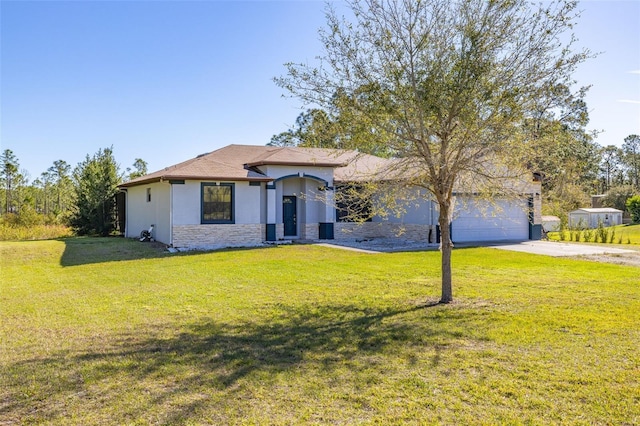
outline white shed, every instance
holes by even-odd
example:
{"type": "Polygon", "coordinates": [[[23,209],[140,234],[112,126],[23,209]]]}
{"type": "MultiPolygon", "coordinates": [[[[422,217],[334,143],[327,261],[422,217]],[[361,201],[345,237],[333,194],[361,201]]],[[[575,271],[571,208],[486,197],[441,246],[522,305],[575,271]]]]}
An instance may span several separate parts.
{"type": "Polygon", "coordinates": [[[542,218],[542,223],[543,229],[547,232],[555,232],[560,230],[561,224],[561,220],[559,217],[555,216],[547,215],[543,215],[542,218]]]}
{"type": "Polygon", "coordinates": [[[622,211],[614,208],[580,208],[569,213],[569,227],[574,228],[597,228],[600,223],[605,227],[623,224],[622,223],[622,211]]]}

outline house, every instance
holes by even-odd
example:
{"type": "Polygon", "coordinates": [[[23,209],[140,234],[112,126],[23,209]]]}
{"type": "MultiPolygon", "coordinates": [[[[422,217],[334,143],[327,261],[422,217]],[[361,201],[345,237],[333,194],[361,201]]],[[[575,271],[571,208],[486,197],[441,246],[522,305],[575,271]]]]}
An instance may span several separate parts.
{"type": "Polygon", "coordinates": [[[620,210],[612,208],[580,208],[569,213],[569,228],[581,228],[585,229],[590,228],[596,228],[601,224],[606,227],[622,224],[622,218],[623,212],[620,210]]]}
{"type": "MultiPolygon", "coordinates": [[[[438,238],[437,203],[420,198],[401,215],[376,216],[364,223],[350,222],[336,206],[336,193],[366,175],[371,176],[384,167],[390,160],[356,152],[313,148],[231,145],[124,183],[119,187],[124,194],[125,237],[137,237],[153,223],[155,239],[173,247],[197,249],[259,245],[265,242],[292,239],[349,239],[381,237],[390,238],[408,238],[435,243],[438,238]]],[[[540,235],[540,184],[532,181],[530,190],[522,200],[502,199],[490,204],[477,199],[471,194],[459,193],[458,213],[451,226],[453,242],[539,239],[540,235]]]]}

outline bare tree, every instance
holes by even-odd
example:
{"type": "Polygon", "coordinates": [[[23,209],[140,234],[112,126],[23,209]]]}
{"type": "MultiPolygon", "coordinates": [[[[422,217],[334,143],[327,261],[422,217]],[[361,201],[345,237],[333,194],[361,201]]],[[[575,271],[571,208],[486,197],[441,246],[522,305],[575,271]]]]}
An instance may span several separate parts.
{"type": "Polygon", "coordinates": [[[340,108],[353,111],[353,117],[367,123],[371,130],[371,136],[383,135],[397,157],[409,159],[413,183],[427,189],[437,201],[442,242],[442,303],[452,302],[451,258],[452,246],[449,232],[454,200],[453,191],[463,177],[472,182],[489,182],[504,177],[506,168],[513,153],[528,142],[520,128],[525,119],[550,95],[549,89],[561,85],[572,87],[571,74],[579,63],[591,56],[588,50],[573,52],[574,38],[569,33],[577,17],[575,1],[543,3],[535,9],[525,0],[504,1],[496,0],[347,0],[349,18],[342,17],[329,5],[327,11],[327,28],[319,32],[325,49],[319,58],[319,65],[287,63],[288,74],[275,82],[308,104],[331,110],[337,93],[345,98],[340,108]]]}

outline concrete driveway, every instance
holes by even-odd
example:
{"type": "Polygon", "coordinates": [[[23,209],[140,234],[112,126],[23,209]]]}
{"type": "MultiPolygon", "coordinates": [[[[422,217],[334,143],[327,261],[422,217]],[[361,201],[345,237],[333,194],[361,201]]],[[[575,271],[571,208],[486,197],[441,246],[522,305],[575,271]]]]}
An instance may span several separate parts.
{"type": "Polygon", "coordinates": [[[635,251],[626,249],[615,248],[607,246],[594,246],[583,244],[578,244],[562,242],[544,241],[526,241],[522,242],[517,242],[491,245],[494,248],[504,250],[514,251],[558,257],[583,256],[607,254],[624,254],[635,253],[635,251]]]}

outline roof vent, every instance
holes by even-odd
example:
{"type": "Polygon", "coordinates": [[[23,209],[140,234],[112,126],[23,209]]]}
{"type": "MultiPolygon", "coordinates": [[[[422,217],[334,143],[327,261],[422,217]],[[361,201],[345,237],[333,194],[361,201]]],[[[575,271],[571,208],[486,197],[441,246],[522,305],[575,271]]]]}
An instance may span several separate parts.
{"type": "Polygon", "coordinates": [[[196,158],[200,158],[209,154],[209,152],[204,153],[199,155],[198,154],[196,158]]]}

